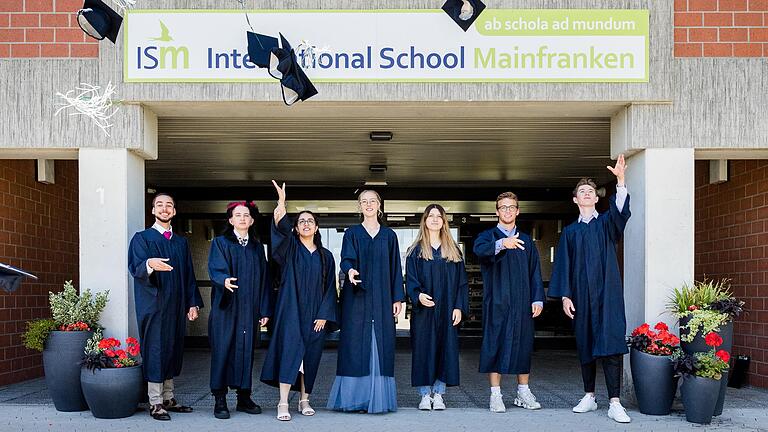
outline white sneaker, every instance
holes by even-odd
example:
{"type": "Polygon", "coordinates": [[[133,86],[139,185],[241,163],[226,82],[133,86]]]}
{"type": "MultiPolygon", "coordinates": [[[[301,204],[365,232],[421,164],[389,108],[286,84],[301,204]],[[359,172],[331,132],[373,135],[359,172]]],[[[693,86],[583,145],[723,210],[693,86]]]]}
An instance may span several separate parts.
{"type": "Polygon", "coordinates": [[[535,397],[530,390],[526,391],[518,391],[517,396],[514,400],[514,403],[516,406],[531,410],[541,409],[541,404],[537,401],[535,397]]]}
{"type": "Polygon", "coordinates": [[[587,393],[580,401],[572,410],[573,412],[578,413],[584,413],[596,410],[598,406],[594,396],[587,393]]]}
{"type": "Polygon", "coordinates": [[[609,404],[608,417],[619,423],[630,423],[631,420],[627,413],[625,409],[620,402],[612,402],[609,404]]]}
{"type": "Polygon", "coordinates": [[[432,408],[432,399],[428,393],[427,395],[423,395],[418,407],[419,410],[431,410],[432,408]]]}
{"type": "Polygon", "coordinates": [[[432,408],[435,410],[445,410],[446,406],[444,402],[441,394],[440,394],[435,393],[433,397],[432,402],[432,408]]]}
{"type": "Polygon", "coordinates": [[[501,394],[491,394],[490,399],[490,411],[497,413],[506,413],[506,408],[503,401],[501,394]]]}

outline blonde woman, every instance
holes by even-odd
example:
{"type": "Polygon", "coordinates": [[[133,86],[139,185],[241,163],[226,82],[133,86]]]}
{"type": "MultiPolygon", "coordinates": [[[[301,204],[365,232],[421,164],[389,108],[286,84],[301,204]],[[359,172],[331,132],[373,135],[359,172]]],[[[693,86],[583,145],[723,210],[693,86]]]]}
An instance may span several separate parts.
{"type": "Polygon", "coordinates": [[[403,280],[397,236],[393,230],[380,224],[382,200],[378,193],[367,189],[358,196],[358,203],[364,219],[361,224],[349,227],[344,234],[340,266],[346,277],[341,294],[341,327],[338,349],[337,375],[330,394],[327,407],[338,411],[361,411],[371,413],[381,413],[397,410],[397,397],[394,376],[395,328],[394,317],[400,313],[404,299],[403,280]]]}
{"type": "Polygon", "coordinates": [[[442,410],[446,408],[443,398],[445,386],[459,386],[459,356],[458,325],[468,312],[468,289],[466,271],[459,247],[451,236],[445,210],[438,204],[429,204],[422,215],[418,235],[408,252],[406,264],[406,289],[413,305],[411,324],[412,362],[412,386],[418,387],[422,398],[418,408],[422,410],[442,410]]]}

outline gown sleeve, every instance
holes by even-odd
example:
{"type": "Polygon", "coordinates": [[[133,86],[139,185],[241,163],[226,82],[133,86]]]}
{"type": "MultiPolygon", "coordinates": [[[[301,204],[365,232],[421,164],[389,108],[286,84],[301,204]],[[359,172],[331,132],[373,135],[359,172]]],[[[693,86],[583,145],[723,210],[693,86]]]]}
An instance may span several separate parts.
{"type": "Polygon", "coordinates": [[[538,302],[544,302],[545,298],[540,267],[540,257],[536,245],[533,241],[531,245],[531,250],[529,258],[529,276],[531,293],[530,293],[531,303],[538,302]]]}
{"type": "Polygon", "coordinates": [[[208,271],[212,286],[214,303],[211,307],[217,306],[221,308],[227,307],[231,300],[232,293],[228,290],[224,288],[225,279],[232,277],[229,263],[223,249],[226,246],[222,244],[222,239],[218,237],[211,242],[211,246],[209,254],[208,267],[208,271]]]}
{"type": "Polygon", "coordinates": [[[272,292],[272,285],[270,275],[270,267],[266,259],[263,247],[261,243],[257,243],[259,251],[258,253],[261,269],[261,277],[260,284],[261,288],[260,293],[261,293],[259,305],[259,318],[271,317],[273,313],[272,292]]]}
{"type": "Polygon", "coordinates": [[[493,262],[495,257],[499,255],[496,254],[496,243],[490,231],[485,231],[478,236],[475,240],[473,248],[473,252],[478,256],[481,262],[486,263],[493,262]]]}
{"type": "Polygon", "coordinates": [[[283,216],[276,225],[273,218],[272,220],[271,227],[271,235],[272,257],[281,266],[292,256],[294,243],[293,238],[292,227],[287,216],[283,216]]]}
{"type": "Polygon", "coordinates": [[[358,254],[355,247],[354,236],[352,228],[348,228],[343,237],[341,256],[340,269],[345,276],[345,284],[348,284],[356,289],[361,289],[365,290],[366,288],[365,284],[361,284],[353,285],[349,279],[348,274],[350,269],[355,269],[359,271],[358,258],[358,254]]]}
{"type": "Polygon", "coordinates": [[[468,280],[464,262],[463,260],[456,264],[458,266],[456,278],[458,286],[457,287],[456,297],[453,309],[460,309],[465,317],[469,315],[468,302],[468,280]]]}
{"type": "Polygon", "coordinates": [[[565,297],[572,298],[572,294],[570,284],[570,277],[571,267],[569,251],[568,237],[567,231],[563,230],[560,237],[558,245],[550,283],[549,287],[548,296],[559,298],[565,297]]]}
{"type": "Polygon", "coordinates": [[[188,242],[185,239],[184,244],[184,253],[186,256],[186,265],[187,271],[185,275],[186,279],[186,309],[196,306],[201,309],[204,305],[201,294],[197,285],[196,278],[194,271],[194,266],[188,242]]]}
{"type": "Polygon", "coordinates": [[[399,248],[397,236],[392,231],[392,239],[390,245],[390,259],[391,279],[392,301],[393,303],[405,301],[405,295],[403,283],[403,275],[399,248]]]}
{"type": "Polygon", "coordinates": [[[421,285],[418,272],[419,248],[415,247],[411,252],[406,259],[406,288],[408,296],[409,297],[414,308],[421,307],[422,306],[419,300],[419,296],[421,292],[421,285]]]}
{"type": "Polygon", "coordinates": [[[129,248],[129,261],[128,263],[129,271],[133,278],[138,280],[143,284],[147,286],[151,286],[150,276],[148,273],[146,263],[149,258],[149,249],[147,244],[141,233],[136,233],[131,240],[129,248]]]}
{"type": "Polygon", "coordinates": [[[325,257],[325,264],[327,269],[327,279],[322,302],[317,314],[316,319],[322,319],[331,322],[337,322],[336,311],[337,299],[337,295],[335,271],[335,261],[331,253],[324,250],[321,251],[325,257]]]}
{"type": "Polygon", "coordinates": [[[616,204],[616,195],[614,195],[609,199],[610,203],[610,207],[607,213],[608,218],[607,227],[610,240],[615,243],[620,239],[627,223],[631,215],[630,208],[630,196],[627,194],[622,210],[619,210],[616,204]]]}

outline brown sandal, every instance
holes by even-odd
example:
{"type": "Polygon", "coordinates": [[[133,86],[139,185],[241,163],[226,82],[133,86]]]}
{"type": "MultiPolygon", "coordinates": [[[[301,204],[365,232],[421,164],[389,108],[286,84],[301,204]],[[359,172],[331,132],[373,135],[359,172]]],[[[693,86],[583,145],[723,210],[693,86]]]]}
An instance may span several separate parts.
{"type": "Polygon", "coordinates": [[[163,406],[167,411],[181,413],[189,413],[193,412],[193,408],[188,406],[181,405],[174,399],[176,398],[171,398],[171,399],[163,402],[163,406]]]}
{"type": "Polygon", "coordinates": [[[163,421],[167,421],[172,419],[162,404],[154,404],[156,405],[151,405],[150,410],[150,414],[153,419],[163,421]]]}

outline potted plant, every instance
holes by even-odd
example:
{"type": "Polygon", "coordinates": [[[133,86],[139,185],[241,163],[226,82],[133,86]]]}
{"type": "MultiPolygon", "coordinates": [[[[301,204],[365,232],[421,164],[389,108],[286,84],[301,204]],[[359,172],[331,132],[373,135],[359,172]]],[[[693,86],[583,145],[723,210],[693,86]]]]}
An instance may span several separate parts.
{"type": "Polygon", "coordinates": [[[681,350],[673,355],[673,366],[677,375],[683,377],[681,388],[681,393],[687,421],[702,424],[710,424],[718,399],[723,374],[728,370],[729,353],[723,349],[716,351],[716,347],[722,344],[723,340],[717,333],[711,332],[705,336],[706,344],[712,348],[708,351],[690,354],[681,350]]]}
{"type": "MultiPolygon", "coordinates": [[[[701,282],[696,282],[691,286],[687,285],[675,290],[669,304],[669,309],[679,320],[680,326],[681,348],[688,353],[705,352],[710,349],[702,336],[716,331],[723,339],[721,349],[727,352],[731,352],[733,343],[733,321],[743,313],[744,302],[733,297],[728,279],[723,279],[719,281],[705,280],[701,282]]],[[[722,415],[727,384],[727,370],[721,386],[714,416],[722,415]]]]}
{"type": "Polygon", "coordinates": [[[79,295],[71,281],[66,281],[63,292],[57,293],[49,292],[49,300],[52,317],[27,323],[27,330],[23,336],[25,346],[43,352],[43,364],[47,388],[55,406],[58,411],[82,411],[88,409],[80,387],[80,362],[86,342],[93,335],[93,329],[97,328],[100,315],[106,305],[108,292],[104,292],[93,296],[89,290],[85,290],[79,295]]]}
{"type": "Polygon", "coordinates": [[[670,332],[668,326],[663,322],[658,322],[652,330],[647,322],[634,329],[627,342],[630,347],[630,363],[635,392],[640,412],[649,415],[668,415],[677,389],[677,381],[675,377],[671,359],[674,352],[678,350],[679,338],[670,332]]]}
{"type": "Polygon", "coordinates": [[[717,282],[710,280],[696,282],[692,285],[685,284],[680,288],[676,288],[668,304],[668,309],[679,319],[681,347],[686,353],[705,352],[709,349],[702,338],[711,332],[717,332],[723,337],[723,344],[722,349],[729,352],[732,348],[733,330],[733,320],[742,313],[744,302],[733,298],[728,280],[724,279],[717,282]]]}
{"type": "Polygon", "coordinates": [[[128,417],[134,414],[141,398],[143,379],[141,366],[138,360],[140,353],[139,342],[134,338],[130,337],[126,338],[126,349],[121,348],[121,342],[114,338],[103,338],[99,330],[88,342],[85,349],[80,377],[83,393],[93,416],[97,418],[111,419],[128,417]]]}

